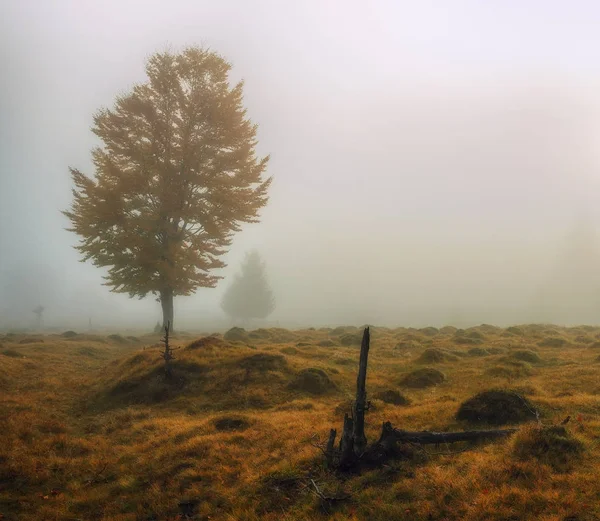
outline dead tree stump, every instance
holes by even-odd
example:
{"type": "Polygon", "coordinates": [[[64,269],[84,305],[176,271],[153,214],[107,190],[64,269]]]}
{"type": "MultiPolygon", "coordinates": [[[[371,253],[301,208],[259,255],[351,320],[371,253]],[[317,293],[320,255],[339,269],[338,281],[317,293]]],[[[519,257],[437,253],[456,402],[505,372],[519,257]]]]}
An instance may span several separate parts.
{"type": "Polygon", "coordinates": [[[461,442],[472,442],[505,438],[515,432],[517,428],[481,431],[443,432],[418,431],[414,432],[395,429],[390,422],[384,422],[379,440],[371,446],[367,446],[367,439],[365,435],[365,413],[368,409],[366,386],[367,365],[370,346],[370,331],[368,327],[364,330],[361,347],[357,384],[356,398],[352,407],[352,416],[345,414],[342,434],[340,440],[339,448],[336,453],[335,447],[336,429],[331,429],[325,452],[327,463],[341,470],[348,470],[358,467],[361,463],[380,464],[396,455],[397,443],[435,444],[461,442]]]}
{"type": "Polygon", "coordinates": [[[358,376],[357,377],[357,385],[356,398],[353,407],[354,426],[353,431],[354,452],[357,457],[360,457],[367,447],[367,440],[364,432],[365,424],[364,418],[367,407],[366,378],[367,370],[368,356],[370,345],[370,331],[368,327],[364,330],[361,347],[358,376]]]}

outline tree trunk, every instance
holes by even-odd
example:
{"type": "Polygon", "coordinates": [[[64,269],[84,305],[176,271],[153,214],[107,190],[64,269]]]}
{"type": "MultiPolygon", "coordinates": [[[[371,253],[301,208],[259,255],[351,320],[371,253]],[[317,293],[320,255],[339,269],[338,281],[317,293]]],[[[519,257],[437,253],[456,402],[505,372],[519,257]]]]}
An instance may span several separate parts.
{"type": "Polygon", "coordinates": [[[167,289],[160,292],[160,300],[163,316],[163,323],[162,325],[163,329],[169,325],[170,332],[173,333],[174,329],[174,323],[173,319],[174,313],[173,296],[173,292],[171,289],[167,289]]]}
{"type": "Polygon", "coordinates": [[[367,444],[367,440],[364,431],[365,423],[364,418],[367,405],[366,380],[368,356],[370,345],[370,331],[368,327],[364,330],[361,347],[358,376],[357,377],[357,385],[356,398],[353,407],[353,414],[354,422],[353,429],[354,451],[359,458],[366,448],[367,444]]]}

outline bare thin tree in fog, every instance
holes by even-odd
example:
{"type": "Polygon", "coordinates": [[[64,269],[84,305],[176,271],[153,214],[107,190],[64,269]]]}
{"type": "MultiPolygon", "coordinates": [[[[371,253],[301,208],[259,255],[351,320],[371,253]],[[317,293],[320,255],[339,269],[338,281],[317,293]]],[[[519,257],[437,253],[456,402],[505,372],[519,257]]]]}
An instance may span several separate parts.
{"type": "Polygon", "coordinates": [[[72,222],[71,230],[80,236],[80,244],[76,247],[83,255],[83,261],[91,260],[96,266],[108,268],[105,284],[114,291],[142,298],[149,293],[157,295],[162,307],[163,327],[170,324],[173,329],[173,297],[179,295],[191,295],[199,287],[214,287],[220,277],[213,275],[212,270],[226,266],[221,258],[242,223],[258,222],[258,211],[268,202],[267,191],[272,179],[263,177],[269,157],[258,158],[255,151],[257,128],[246,116],[242,103],[243,81],[231,88],[227,77],[232,66],[218,54],[198,47],[189,47],[179,54],[168,52],[156,53],[148,61],[146,67],[148,81],[134,87],[131,93],[117,97],[114,109],[101,109],[95,116],[92,130],[104,144],[91,152],[96,171],[93,180],[76,169],[71,169],[74,201],[69,211],[63,212],[72,222]]]}

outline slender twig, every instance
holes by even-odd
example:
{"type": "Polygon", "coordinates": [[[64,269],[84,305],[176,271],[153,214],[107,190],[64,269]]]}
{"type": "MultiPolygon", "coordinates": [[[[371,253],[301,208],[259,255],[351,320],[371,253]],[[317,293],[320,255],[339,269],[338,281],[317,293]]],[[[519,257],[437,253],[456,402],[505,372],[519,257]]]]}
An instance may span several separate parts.
{"type": "Polygon", "coordinates": [[[105,462],[101,469],[94,474],[91,479],[87,480],[84,484],[89,485],[95,484],[100,476],[106,469],[108,465],[108,462],[105,462]]]}

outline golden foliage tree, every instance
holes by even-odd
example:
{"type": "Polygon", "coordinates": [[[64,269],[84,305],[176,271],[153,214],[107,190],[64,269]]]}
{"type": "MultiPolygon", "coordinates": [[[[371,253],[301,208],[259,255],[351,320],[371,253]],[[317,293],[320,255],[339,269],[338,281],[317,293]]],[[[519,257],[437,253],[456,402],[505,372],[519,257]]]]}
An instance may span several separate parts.
{"type": "Polygon", "coordinates": [[[220,259],[242,223],[258,222],[258,211],[266,204],[271,178],[263,178],[269,157],[258,158],[255,151],[257,127],[247,118],[242,103],[243,82],[231,87],[227,77],[232,66],[219,55],[206,49],[191,47],[178,54],[163,52],[154,54],[146,63],[147,82],[134,86],[130,93],[118,97],[113,109],[102,109],[95,115],[92,130],[102,141],[102,145],[91,152],[96,173],[93,180],[74,168],[70,171],[75,185],[71,208],[64,212],[73,225],[68,229],[81,237],[77,250],[96,266],[109,268],[104,282],[111,290],[142,298],[150,293],[157,295],[162,307],[164,325],[173,322],[173,296],[193,294],[198,287],[214,287],[218,278],[210,272],[225,265],[220,259]]]}

